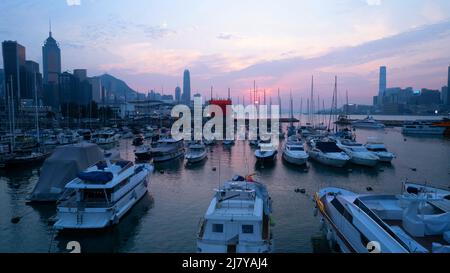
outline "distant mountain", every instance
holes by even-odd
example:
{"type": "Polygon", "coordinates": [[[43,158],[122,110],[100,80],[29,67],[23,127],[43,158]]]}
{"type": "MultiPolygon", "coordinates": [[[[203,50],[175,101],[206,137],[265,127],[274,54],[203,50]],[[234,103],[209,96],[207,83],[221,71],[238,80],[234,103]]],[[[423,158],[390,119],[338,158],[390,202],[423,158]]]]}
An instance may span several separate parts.
{"type": "Polygon", "coordinates": [[[114,77],[114,76],[108,74],[104,74],[100,76],[102,84],[105,88],[111,95],[115,95],[118,99],[123,100],[126,98],[128,100],[134,100],[137,98],[138,94],[136,91],[131,88],[123,81],[114,77]]]}

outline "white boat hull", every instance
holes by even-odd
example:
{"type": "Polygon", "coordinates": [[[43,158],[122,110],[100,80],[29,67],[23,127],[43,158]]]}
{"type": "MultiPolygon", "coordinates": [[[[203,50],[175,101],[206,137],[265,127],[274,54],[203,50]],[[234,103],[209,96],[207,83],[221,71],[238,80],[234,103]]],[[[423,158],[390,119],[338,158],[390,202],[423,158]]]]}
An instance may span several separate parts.
{"type": "Polygon", "coordinates": [[[301,157],[296,157],[292,156],[285,152],[283,153],[283,157],[286,161],[287,162],[291,164],[298,165],[305,165],[307,163],[308,157],[309,156],[301,157]]]}
{"type": "Polygon", "coordinates": [[[325,165],[331,166],[334,167],[338,167],[340,168],[345,166],[349,160],[344,158],[340,158],[330,157],[325,154],[321,153],[313,152],[315,151],[311,151],[310,150],[309,155],[312,159],[325,165]]]}
{"type": "Polygon", "coordinates": [[[176,159],[184,155],[184,151],[182,150],[178,150],[178,151],[168,154],[163,155],[161,156],[157,156],[153,157],[153,162],[157,163],[159,162],[163,162],[171,160],[176,159]]]}
{"type": "MultiPolygon", "coordinates": [[[[273,252],[273,240],[268,241],[254,242],[244,243],[240,243],[236,245],[236,253],[269,253],[273,252]]],[[[202,240],[197,240],[197,247],[198,252],[205,253],[227,253],[228,249],[227,242],[202,240]]]]}
{"type": "Polygon", "coordinates": [[[207,153],[206,151],[203,153],[194,155],[188,154],[186,154],[186,159],[188,163],[197,163],[202,161],[207,157],[207,153]]]}
{"type": "Polygon", "coordinates": [[[57,230],[72,229],[101,229],[116,224],[118,224],[121,219],[148,191],[147,186],[148,172],[141,179],[133,188],[118,201],[114,203],[111,207],[85,208],[81,207],[76,208],[62,207],[58,207],[57,218],[58,219],[54,226],[57,230]]]}

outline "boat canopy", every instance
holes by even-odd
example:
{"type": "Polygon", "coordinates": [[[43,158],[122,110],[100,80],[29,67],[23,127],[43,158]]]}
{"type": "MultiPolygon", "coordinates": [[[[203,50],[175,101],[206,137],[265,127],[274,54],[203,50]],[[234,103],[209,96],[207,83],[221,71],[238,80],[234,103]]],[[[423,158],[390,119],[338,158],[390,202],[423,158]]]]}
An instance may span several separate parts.
{"type": "Polygon", "coordinates": [[[80,172],[77,176],[77,177],[85,182],[92,183],[98,183],[105,184],[112,180],[113,178],[113,173],[104,171],[93,171],[89,172],[80,172]]]}
{"type": "Polygon", "coordinates": [[[338,153],[343,151],[335,144],[337,143],[331,142],[317,142],[316,144],[316,148],[317,148],[323,152],[328,153],[338,153]]]}
{"type": "Polygon", "coordinates": [[[80,144],[69,145],[57,147],[51,157],[50,157],[44,162],[39,179],[30,196],[30,201],[37,202],[54,202],[59,199],[67,183],[76,178],[78,173],[83,170],[104,159],[103,151],[95,144],[82,143],[80,144]]]}

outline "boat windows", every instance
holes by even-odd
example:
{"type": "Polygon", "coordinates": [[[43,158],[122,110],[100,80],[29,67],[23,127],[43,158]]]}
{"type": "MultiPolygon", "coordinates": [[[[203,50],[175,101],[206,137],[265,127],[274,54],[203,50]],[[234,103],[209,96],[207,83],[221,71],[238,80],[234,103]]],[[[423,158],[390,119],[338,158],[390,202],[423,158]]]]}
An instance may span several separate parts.
{"type": "Polygon", "coordinates": [[[88,202],[94,202],[105,201],[105,198],[107,197],[109,201],[110,199],[110,195],[111,195],[109,191],[106,191],[107,196],[106,197],[105,195],[105,191],[102,189],[90,189],[88,190],[83,190],[83,201],[88,202]]]}
{"type": "Polygon", "coordinates": [[[216,233],[223,233],[223,224],[213,224],[212,227],[212,231],[216,233]]]}
{"type": "Polygon", "coordinates": [[[369,148],[367,149],[373,152],[386,152],[388,151],[384,148],[369,148]]]}
{"type": "Polygon", "coordinates": [[[245,234],[253,234],[253,225],[242,225],[242,233],[245,234]]]}

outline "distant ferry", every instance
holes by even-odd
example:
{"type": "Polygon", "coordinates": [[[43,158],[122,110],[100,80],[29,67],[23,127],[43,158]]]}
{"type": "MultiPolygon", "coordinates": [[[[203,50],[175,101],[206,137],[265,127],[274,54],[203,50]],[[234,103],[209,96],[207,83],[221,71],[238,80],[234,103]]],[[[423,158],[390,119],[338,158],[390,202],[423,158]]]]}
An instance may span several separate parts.
{"type": "Polygon", "coordinates": [[[438,124],[434,121],[421,121],[417,121],[408,122],[403,126],[402,131],[403,134],[412,135],[443,135],[446,129],[446,127],[442,127],[435,124],[438,124]]]}

